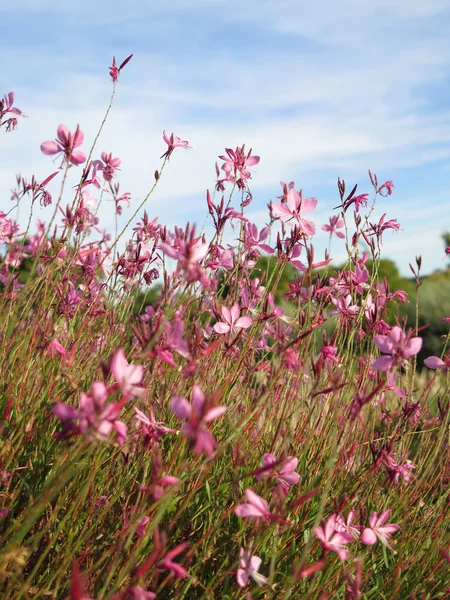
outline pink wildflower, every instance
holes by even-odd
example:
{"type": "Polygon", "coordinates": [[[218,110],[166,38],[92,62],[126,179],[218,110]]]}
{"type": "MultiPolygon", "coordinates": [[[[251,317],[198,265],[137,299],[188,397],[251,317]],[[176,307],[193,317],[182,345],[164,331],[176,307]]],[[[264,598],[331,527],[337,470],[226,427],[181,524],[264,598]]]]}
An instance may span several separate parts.
{"type": "Polygon", "coordinates": [[[378,188],[378,193],[379,193],[384,196],[391,195],[393,191],[394,185],[392,180],[388,180],[390,181],[387,181],[378,188]],[[386,193],[382,193],[383,190],[386,190],[386,193]]]}
{"type": "Polygon", "coordinates": [[[429,368],[432,369],[436,369],[445,367],[449,368],[450,362],[449,360],[449,365],[437,356],[430,356],[424,360],[424,364],[429,368]]]}
{"type": "Polygon", "coordinates": [[[14,102],[14,93],[11,91],[0,100],[0,127],[5,125],[7,133],[8,132],[15,130],[17,126],[17,121],[16,117],[11,117],[5,120],[2,118],[8,113],[18,116],[24,116],[21,110],[13,106],[14,102]]]}
{"type": "Polygon", "coordinates": [[[315,233],[315,225],[309,220],[304,218],[302,215],[313,211],[316,207],[317,203],[317,199],[312,197],[304,200],[302,198],[302,191],[298,192],[293,188],[290,188],[287,193],[286,203],[272,203],[272,210],[275,216],[277,216],[283,221],[287,222],[293,219],[298,222],[300,231],[306,235],[313,236],[315,233]]]}
{"type": "Polygon", "coordinates": [[[95,173],[98,169],[98,171],[102,171],[105,181],[111,182],[113,178],[115,172],[121,164],[121,158],[113,158],[111,153],[102,152],[101,156],[101,160],[95,160],[93,164],[94,166],[94,173],[93,177],[95,177],[95,173]]]}
{"type": "Polygon", "coordinates": [[[266,577],[258,573],[262,560],[261,558],[255,555],[252,555],[251,550],[247,551],[243,548],[241,548],[239,553],[240,557],[239,567],[236,574],[239,587],[243,588],[248,584],[249,576],[260,586],[266,585],[267,581],[266,577]]]}
{"type": "Polygon", "coordinates": [[[169,138],[164,129],[163,134],[163,138],[168,146],[168,150],[159,158],[165,158],[169,159],[175,148],[180,147],[189,148],[188,141],[182,140],[176,136],[172,133],[169,138]]]}
{"type": "Polygon", "coordinates": [[[65,125],[59,125],[57,132],[57,139],[54,141],[47,141],[41,144],[41,151],[46,155],[63,154],[66,161],[75,165],[79,165],[87,160],[83,152],[73,150],[82,144],[84,139],[84,134],[80,129],[78,124],[74,134],[71,133],[65,125]]]}
{"type": "Polygon", "coordinates": [[[201,389],[198,385],[194,385],[192,389],[192,401],[190,404],[184,397],[178,396],[174,396],[171,401],[170,406],[171,410],[177,417],[186,421],[182,429],[182,433],[190,442],[194,447],[194,452],[198,456],[203,453],[210,457],[212,456],[217,445],[216,441],[211,433],[206,427],[209,423],[223,415],[228,409],[224,406],[214,406],[207,402],[205,397],[201,389]]]}
{"type": "Polygon", "coordinates": [[[220,334],[227,334],[230,330],[233,332],[238,329],[247,329],[252,325],[253,319],[248,316],[240,317],[240,312],[239,305],[236,301],[231,310],[225,306],[220,309],[225,322],[219,322],[214,325],[214,330],[220,334]]]}
{"type": "Polygon", "coordinates": [[[111,358],[110,369],[115,381],[120,384],[122,393],[126,395],[137,396],[142,394],[144,390],[137,385],[142,381],[143,373],[143,366],[130,364],[126,360],[123,350],[119,349],[111,358]]]}
{"type": "Polygon", "coordinates": [[[330,222],[329,225],[325,224],[321,226],[322,231],[330,232],[330,239],[334,233],[338,238],[345,239],[345,234],[336,230],[344,227],[344,219],[338,216],[339,215],[335,215],[331,217],[329,219],[330,222]]]}
{"type": "Polygon", "coordinates": [[[133,56],[133,54],[131,54],[123,61],[119,67],[117,67],[115,55],[113,58],[113,61],[111,67],[109,67],[110,76],[115,84],[118,80],[118,79],[120,72],[124,67],[131,59],[133,56]]]}
{"type": "Polygon", "coordinates": [[[342,526],[338,519],[337,515],[334,514],[329,517],[327,521],[323,522],[321,526],[314,527],[314,533],[319,540],[325,552],[333,551],[337,553],[341,561],[347,560],[348,552],[344,546],[353,540],[353,536],[346,531],[342,531],[342,526]]]}
{"type": "Polygon", "coordinates": [[[190,545],[186,542],[177,546],[168,552],[167,553],[161,562],[157,565],[157,569],[162,570],[169,570],[175,575],[176,579],[181,579],[187,576],[187,570],[179,564],[174,562],[172,559],[176,556],[183,552],[190,545]]]}
{"type": "Polygon", "coordinates": [[[369,527],[364,529],[361,535],[361,542],[366,545],[374,545],[379,540],[391,550],[390,541],[391,534],[396,532],[401,528],[396,524],[384,524],[391,514],[391,508],[378,515],[378,512],[372,512],[369,519],[369,527]]]}
{"type": "Polygon", "coordinates": [[[235,509],[235,513],[238,517],[245,518],[257,518],[272,519],[274,515],[269,509],[268,504],[265,500],[250,489],[246,489],[244,493],[247,499],[248,503],[244,504],[239,504],[235,509]]]}
{"type": "Polygon", "coordinates": [[[295,470],[298,464],[298,458],[290,456],[283,459],[277,460],[275,456],[266,452],[263,457],[263,467],[259,469],[255,477],[259,480],[265,479],[271,477],[279,481],[283,494],[287,495],[290,486],[299,482],[300,476],[295,470]]]}
{"type": "Polygon", "coordinates": [[[385,371],[392,370],[393,367],[402,363],[406,360],[417,354],[420,350],[422,346],[422,339],[419,337],[410,338],[400,327],[396,326],[391,329],[388,335],[378,335],[374,336],[374,342],[377,347],[384,355],[373,361],[371,367],[376,370],[381,371],[385,371]]]}
{"type": "Polygon", "coordinates": [[[226,172],[226,181],[233,181],[232,174],[234,175],[238,187],[242,188],[247,180],[251,177],[251,173],[247,169],[247,167],[256,165],[261,161],[259,156],[252,155],[252,148],[246,155],[245,150],[245,144],[241,147],[236,147],[235,151],[229,148],[225,149],[226,155],[219,156],[219,158],[225,161],[221,168],[226,172]]]}

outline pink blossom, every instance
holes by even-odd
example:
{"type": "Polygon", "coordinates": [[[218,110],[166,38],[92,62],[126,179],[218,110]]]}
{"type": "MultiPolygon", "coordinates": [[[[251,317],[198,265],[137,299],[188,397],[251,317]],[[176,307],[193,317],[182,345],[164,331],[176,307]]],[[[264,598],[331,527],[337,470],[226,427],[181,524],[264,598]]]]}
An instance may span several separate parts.
{"type": "Polygon", "coordinates": [[[182,140],[176,136],[172,133],[169,138],[164,129],[163,134],[163,139],[168,146],[168,150],[159,158],[165,158],[169,159],[175,148],[180,147],[189,148],[188,141],[182,140]]]}
{"type": "Polygon", "coordinates": [[[118,79],[120,72],[131,59],[133,56],[133,54],[131,54],[123,61],[119,67],[117,67],[115,55],[113,58],[113,61],[111,67],[109,67],[109,69],[110,75],[114,83],[116,83],[118,79]]]}
{"type": "Polygon", "coordinates": [[[386,546],[391,549],[390,542],[391,534],[396,532],[401,528],[396,524],[384,524],[391,514],[391,508],[378,515],[378,512],[372,512],[369,519],[369,527],[364,529],[361,535],[361,542],[366,545],[375,545],[378,539],[386,546]]]}
{"type": "Polygon", "coordinates": [[[14,107],[14,93],[11,91],[0,100],[0,127],[5,125],[7,133],[8,132],[15,130],[18,122],[16,117],[11,117],[5,120],[2,118],[8,113],[18,116],[25,116],[19,108],[14,107]]]}
{"type": "Polygon", "coordinates": [[[360,535],[361,526],[352,524],[356,515],[356,510],[351,510],[348,514],[346,518],[340,514],[336,517],[336,531],[349,533],[354,539],[358,539],[360,535]]]}
{"type": "Polygon", "coordinates": [[[422,339],[419,337],[410,338],[400,327],[396,326],[391,329],[388,335],[378,335],[374,336],[374,343],[383,355],[372,362],[372,368],[379,371],[386,371],[390,370],[395,366],[410,358],[418,353],[422,346],[422,339]]]}
{"type": "Polygon", "coordinates": [[[329,218],[329,225],[325,224],[321,226],[322,231],[330,232],[330,239],[334,233],[338,238],[345,238],[345,234],[336,230],[344,227],[344,219],[338,216],[339,215],[335,215],[329,218]]]}
{"type": "Polygon", "coordinates": [[[353,540],[353,536],[346,531],[338,530],[342,529],[342,525],[338,520],[337,514],[334,514],[329,517],[327,521],[323,522],[321,526],[314,527],[313,531],[320,542],[325,552],[332,551],[337,553],[341,561],[347,560],[348,552],[344,546],[353,540]]]}
{"type": "Polygon", "coordinates": [[[194,447],[194,451],[196,455],[205,454],[209,457],[213,456],[214,450],[217,446],[216,440],[206,426],[214,420],[222,416],[228,409],[224,406],[215,406],[207,401],[201,389],[198,385],[194,385],[192,389],[192,400],[190,404],[184,397],[178,396],[174,396],[171,401],[170,406],[171,410],[177,417],[186,421],[182,429],[182,433],[190,442],[194,447]]]}
{"type": "Polygon", "coordinates": [[[76,131],[72,134],[65,125],[59,125],[57,132],[57,139],[54,141],[48,141],[41,144],[41,151],[47,155],[51,155],[63,153],[66,161],[75,165],[79,165],[87,160],[83,152],[73,150],[82,144],[84,140],[84,134],[77,125],[76,131]]]}
{"type": "Polygon", "coordinates": [[[268,504],[265,500],[250,489],[246,489],[244,493],[247,499],[248,503],[236,506],[235,513],[238,517],[245,518],[253,518],[257,519],[261,518],[268,519],[272,519],[274,515],[269,509],[268,504]]]}
{"type": "Polygon", "coordinates": [[[126,395],[136,396],[141,395],[145,390],[137,385],[142,381],[143,373],[143,366],[130,364],[126,360],[123,350],[119,349],[113,356],[110,363],[110,369],[115,381],[120,385],[122,393],[126,395]]]}
{"type": "Polygon", "coordinates": [[[253,319],[248,316],[240,317],[240,310],[239,305],[236,301],[231,310],[225,306],[220,309],[225,322],[219,322],[214,325],[214,330],[220,334],[227,334],[230,330],[233,332],[239,329],[247,329],[252,325],[253,319]]]}
{"type": "Polygon", "coordinates": [[[301,215],[314,211],[317,204],[317,199],[312,197],[304,200],[302,198],[302,191],[298,192],[293,188],[290,188],[287,193],[286,202],[272,204],[272,212],[283,221],[287,222],[293,219],[298,222],[300,231],[306,235],[313,236],[315,233],[315,225],[309,220],[305,218],[301,215]]]}
{"type": "Polygon", "coordinates": [[[246,249],[250,249],[257,248],[262,250],[270,254],[274,254],[274,249],[264,242],[267,238],[269,234],[270,229],[269,227],[265,227],[259,231],[256,225],[252,223],[247,223],[244,232],[244,236],[243,241],[246,249]]]}
{"type": "Polygon", "coordinates": [[[393,191],[394,185],[392,180],[388,180],[390,181],[387,181],[378,188],[378,193],[379,193],[384,196],[389,195],[391,195],[393,191]],[[383,190],[386,190],[386,193],[382,193],[383,190]]]}
{"type": "Polygon", "coordinates": [[[236,181],[238,187],[242,188],[247,180],[251,178],[251,174],[247,167],[256,165],[261,161],[259,156],[252,155],[252,148],[246,155],[245,150],[245,144],[241,147],[236,147],[235,151],[229,148],[225,149],[226,155],[219,156],[224,162],[221,168],[226,172],[226,181],[236,181]]]}
{"type": "Polygon", "coordinates": [[[430,356],[424,360],[424,364],[429,368],[432,369],[436,369],[446,367],[448,368],[447,364],[443,360],[436,356],[430,356]]]}
{"type": "Polygon", "coordinates": [[[251,550],[247,551],[243,548],[241,548],[239,553],[240,557],[239,567],[236,574],[239,587],[243,588],[248,584],[249,576],[260,586],[266,585],[267,581],[266,577],[258,573],[262,560],[260,557],[252,554],[251,550]]]}
{"type": "Polygon", "coordinates": [[[340,297],[338,298],[332,297],[331,301],[337,309],[330,311],[330,314],[340,314],[345,317],[352,318],[359,312],[359,308],[357,304],[352,305],[352,298],[350,294],[348,294],[344,297],[340,297]]]}
{"type": "Polygon", "coordinates": [[[298,464],[298,458],[290,456],[277,460],[275,456],[266,452],[263,457],[263,468],[259,469],[255,477],[259,480],[265,479],[271,477],[279,481],[283,494],[287,495],[290,486],[299,482],[300,476],[295,470],[298,464]]]}
{"type": "Polygon", "coordinates": [[[168,552],[167,553],[161,562],[157,564],[157,569],[162,570],[169,570],[175,575],[176,579],[181,579],[187,576],[187,570],[179,564],[174,562],[172,559],[184,551],[189,545],[187,542],[180,544],[168,552]]]}
{"type": "Polygon", "coordinates": [[[113,158],[111,153],[102,152],[101,156],[101,160],[96,160],[93,162],[94,168],[94,173],[93,177],[95,177],[95,173],[97,170],[102,172],[104,177],[105,181],[111,182],[113,178],[115,171],[120,167],[121,163],[121,158],[113,158]]]}

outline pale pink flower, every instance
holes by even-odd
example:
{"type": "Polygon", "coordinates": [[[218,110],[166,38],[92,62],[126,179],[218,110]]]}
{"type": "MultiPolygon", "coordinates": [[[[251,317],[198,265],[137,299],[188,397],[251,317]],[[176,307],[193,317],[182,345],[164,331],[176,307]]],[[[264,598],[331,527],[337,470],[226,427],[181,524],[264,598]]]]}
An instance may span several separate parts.
{"type": "Polygon", "coordinates": [[[375,545],[378,539],[386,546],[391,549],[390,542],[391,535],[399,530],[401,528],[396,524],[384,524],[391,514],[391,508],[378,515],[378,512],[372,512],[369,519],[369,527],[364,529],[361,535],[361,542],[366,545],[375,545]]]}
{"type": "Polygon", "coordinates": [[[263,457],[263,467],[259,469],[255,477],[259,480],[265,479],[271,477],[279,481],[283,493],[287,495],[290,486],[299,482],[300,476],[295,470],[298,464],[298,458],[290,456],[283,459],[277,460],[275,456],[266,452],[263,457]]]}
{"type": "Polygon", "coordinates": [[[8,113],[18,116],[25,116],[20,109],[14,107],[14,94],[12,91],[4,95],[3,99],[0,99],[0,127],[5,125],[7,133],[8,132],[15,130],[17,126],[18,121],[16,117],[10,117],[4,120],[3,121],[3,117],[8,113]]]}
{"type": "Polygon", "coordinates": [[[311,236],[315,235],[315,225],[310,221],[301,215],[314,211],[317,204],[317,199],[312,197],[304,200],[302,198],[302,191],[298,192],[293,188],[290,188],[287,193],[286,203],[272,203],[272,212],[284,222],[288,222],[294,219],[297,222],[302,233],[311,236]]]}
{"type": "Polygon", "coordinates": [[[246,489],[244,492],[247,499],[248,503],[236,506],[235,513],[238,517],[245,518],[252,518],[259,519],[259,518],[270,519],[274,517],[273,513],[269,509],[268,504],[265,500],[250,489],[246,489]]]}
{"type": "Polygon", "coordinates": [[[348,513],[347,518],[340,514],[336,518],[336,522],[335,527],[336,531],[341,532],[345,532],[351,535],[354,539],[358,539],[360,535],[361,526],[352,524],[356,515],[356,511],[352,510],[348,513]]]}
{"type": "Polygon", "coordinates": [[[121,159],[117,157],[118,158],[113,158],[111,153],[102,152],[101,156],[101,160],[95,160],[93,163],[94,168],[94,172],[93,177],[95,177],[96,171],[102,171],[105,181],[111,182],[114,176],[115,171],[120,167],[121,163],[121,159]]]}
{"type": "Polygon", "coordinates": [[[252,325],[253,319],[248,316],[240,317],[240,310],[239,305],[236,301],[231,310],[225,306],[222,305],[221,312],[225,322],[219,322],[214,325],[214,330],[220,334],[227,334],[230,330],[233,332],[239,329],[247,329],[252,325]]]}
{"type": "Polygon", "coordinates": [[[339,531],[338,529],[342,528],[342,524],[338,522],[337,514],[334,514],[329,517],[327,521],[323,522],[321,526],[314,527],[313,531],[320,542],[325,552],[332,551],[337,553],[341,561],[347,560],[348,552],[344,546],[353,540],[353,536],[349,533],[345,531],[339,531]]]}
{"type": "Polygon", "coordinates": [[[80,129],[78,125],[73,135],[65,125],[59,125],[57,132],[57,139],[53,141],[47,141],[41,144],[41,150],[45,155],[63,154],[66,161],[76,165],[78,165],[86,161],[85,155],[80,151],[75,151],[74,149],[80,146],[84,140],[84,134],[80,129]]]}
{"type": "Polygon", "coordinates": [[[129,364],[126,359],[123,350],[119,349],[113,356],[110,363],[110,370],[116,383],[120,384],[122,393],[126,395],[136,396],[141,395],[145,390],[137,385],[142,381],[144,369],[142,365],[137,365],[129,364]]]}
{"type": "Polygon", "coordinates": [[[383,355],[372,362],[371,368],[380,371],[386,371],[390,370],[397,365],[417,354],[420,350],[423,342],[420,337],[416,337],[410,338],[400,327],[396,326],[391,329],[388,335],[378,335],[374,336],[374,343],[383,355]]]}
{"type": "Polygon", "coordinates": [[[260,586],[267,584],[267,578],[259,573],[258,572],[262,562],[261,558],[255,555],[252,555],[251,549],[248,551],[241,547],[239,552],[240,558],[239,567],[236,574],[239,587],[244,588],[248,583],[250,577],[260,586]]]}
{"type": "Polygon", "coordinates": [[[424,360],[424,364],[429,368],[432,369],[436,369],[445,367],[449,368],[446,363],[443,360],[436,356],[430,356],[424,360]]]}
{"type": "Polygon", "coordinates": [[[338,216],[339,215],[335,215],[329,218],[329,224],[325,224],[321,226],[322,230],[330,233],[330,239],[334,233],[338,238],[345,238],[344,233],[336,230],[344,227],[344,219],[338,216]]]}
{"type": "Polygon", "coordinates": [[[357,304],[352,305],[352,298],[350,294],[348,294],[344,297],[335,298],[332,296],[331,301],[337,309],[330,311],[330,314],[340,314],[345,317],[352,318],[359,312],[359,308],[357,304]]]}
{"type": "Polygon", "coordinates": [[[228,148],[225,149],[226,155],[219,156],[224,162],[221,168],[226,172],[226,181],[230,181],[232,182],[237,178],[236,182],[241,189],[249,178],[251,178],[251,174],[247,167],[256,165],[261,161],[259,156],[252,155],[252,148],[246,155],[245,150],[245,144],[241,147],[236,147],[235,151],[228,148]]]}
{"type": "Polygon", "coordinates": [[[213,456],[214,450],[217,446],[217,442],[206,426],[214,420],[220,417],[227,411],[227,407],[223,406],[214,406],[207,402],[205,397],[201,389],[198,385],[194,385],[192,389],[192,400],[190,404],[184,397],[178,396],[174,396],[171,401],[170,406],[171,410],[177,417],[186,421],[182,429],[182,433],[190,442],[194,447],[194,451],[196,455],[205,454],[209,457],[213,456]]]}
{"type": "Polygon", "coordinates": [[[165,158],[169,159],[175,148],[180,147],[189,148],[188,141],[182,140],[176,136],[172,133],[169,138],[164,129],[163,134],[163,139],[168,146],[168,150],[159,158],[165,158]]]}

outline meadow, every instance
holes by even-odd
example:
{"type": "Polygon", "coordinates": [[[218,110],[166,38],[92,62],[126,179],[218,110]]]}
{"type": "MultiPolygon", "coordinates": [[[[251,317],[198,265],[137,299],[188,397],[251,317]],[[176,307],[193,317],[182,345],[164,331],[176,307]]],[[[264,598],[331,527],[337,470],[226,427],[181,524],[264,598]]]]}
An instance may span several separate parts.
{"type": "MultiPolygon", "coordinates": [[[[18,175],[9,212],[0,211],[0,597],[7,599],[135,600],[175,598],[196,599],[450,599],[449,485],[450,481],[449,374],[448,334],[442,338],[438,353],[417,363],[423,343],[420,316],[421,258],[411,265],[416,280],[412,291],[394,290],[378,274],[384,237],[401,228],[394,217],[373,218],[376,208],[396,191],[392,181],[380,182],[374,172],[358,185],[338,179],[336,203],[328,224],[313,223],[317,199],[305,196],[294,182],[282,184],[279,197],[268,204],[267,222],[261,229],[248,218],[253,170],[261,158],[243,145],[217,156],[215,189],[205,190],[205,213],[214,232],[208,239],[200,223],[169,229],[148,208],[162,177],[170,178],[170,163],[181,159],[190,142],[163,131],[160,160],[146,196],[140,204],[119,188],[121,159],[101,150],[101,135],[129,58],[111,65],[112,96],[92,147],[85,150],[82,126],[73,131],[60,124],[54,140],[42,141],[41,150],[48,158],[48,176],[42,181],[18,175]],[[97,215],[101,203],[112,200],[117,219],[114,233],[104,231],[97,215]],[[320,258],[314,251],[314,237],[319,226],[330,234],[330,248],[320,258]],[[337,271],[331,267],[332,248],[335,243],[346,245],[349,260],[337,271]],[[287,268],[297,273],[281,301],[275,292],[287,268]],[[15,221],[16,208],[31,207],[26,229],[15,221]],[[414,308],[414,319],[402,319],[400,309],[407,302],[414,308]],[[33,208],[45,206],[46,222],[35,222],[33,208]],[[78,172],[75,190],[67,184],[68,173],[78,172]],[[158,289],[147,304],[148,289],[158,289]],[[59,194],[48,191],[57,182],[59,194]]],[[[0,132],[7,153],[8,136],[24,123],[11,91],[0,102],[0,132]]]]}

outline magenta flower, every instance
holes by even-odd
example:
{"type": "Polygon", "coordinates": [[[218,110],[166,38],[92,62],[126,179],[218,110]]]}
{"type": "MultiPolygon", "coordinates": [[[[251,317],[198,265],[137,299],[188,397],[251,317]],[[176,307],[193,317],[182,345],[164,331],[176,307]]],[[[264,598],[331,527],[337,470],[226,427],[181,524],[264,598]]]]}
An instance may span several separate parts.
{"type": "Polygon", "coordinates": [[[78,124],[74,134],[71,133],[65,125],[59,125],[57,132],[57,139],[54,141],[47,141],[41,144],[41,151],[46,155],[53,155],[62,153],[66,161],[75,165],[79,165],[87,160],[83,152],[73,150],[82,144],[84,140],[84,134],[80,129],[78,124]]]}
{"type": "Polygon", "coordinates": [[[218,322],[213,327],[216,333],[225,334],[231,330],[233,332],[239,329],[247,329],[252,325],[253,319],[248,316],[240,317],[240,310],[239,305],[236,301],[231,310],[225,306],[220,309],[225,322],[218,322]]]}
{"type": "Polygon", "coordinates": [[[370,527],[364,529],[361,535],[361,542],[366,545],[375,545],[378,539],[391,550],[390,541],[391,534],[396,532],[401,528],[396,524],[384,524],[391,514],[391,509],[387,509],[379,517],[377,512],[372,512],[369,518],[369,523],[370,527]]]}
{"type": "Polygon", "coordinates": [[[178,396],[174,396],[171,401],[170,406],[171,410],[177,417],[186,421],[182,429],[182,433],[190,442],[194,447],[194,451],[196,455],[205,454],[209,457],[213,456],[214,450],[217,446],[217,442],[206,426],[214,420],[220,417],[227,411],[227,407],[223,406],[215,407],[208,404],[204,395],[201,389],[198,385],[194,385],[192,389],[192,400],[190,404],[184,397],[178,396]]]}
{"type": "Polygon", "coordinates": [[[17,120],[14,116],[4,120],[3,121],[3,117],[8,113],[19,116],[25,116],[20,109],[13,107],[14,101],[14,93],[11,91],[0,100],[0,126],[6,126],[6,131],[9,132],[15,130],[17,126],[17,120]]]}
{"type": "Polygon", "coordinates": [[[94,170],[93,178],[95,178],[96,171],[102,171],[105,181],[111,182],[113,178],[115,171],[120,167],[121,163],[121,158],[113,158],[111,153],[102,152],[101,156],[101,160],[96,160],[93,162],[94,170]]]}
{"type": "Polygon", "coordinates": [[[321,226],[322,231],[330,232],[330,239],[334,233],[338,238],[345,238],[345,234],[336,230],[344,227],[344,219],[338,216],[339,215],[335,215],[329,218],[329,225],[325,224],[321,226]]]}
{"type": "Polygon", "coordinates": [[[348,294],[344,297],[334,298],[333,296],[330,301],[333,303],[337,310],[330,311],[330,314],[339,314],[344,317],[352,318],[359,312],[359,308],[357,304],[352,305],[352,298],[350,294],[348,294]]]}
{"type": "Polygon", "coordinates": [[[236,182],[239,188],[243,188],[247,180],[251,178],[251,174],[247,167],[256,165],[261,161],[259,156],[252,155],[252,148],[246,155],[245,150],[245,144],[241,147],[236,147],[235,151],[228,148],[225,149],[226,155],[219,156],[219,158],[225,161],[221,168],[226,172],[226,179],[223,181],[230,181],[232,182],[237,178],[236,182]]]}
{"type": "Polygon", "coordinates": [[[393,367],[402,363],[406,360],[417,354],[420,350],[422,346],[422,339],[419,337],[410,338],[400,327],[396,326],[391,329],[388,335],[378,335],[374,336],[374,342],[376,346],[384,355],[373,361],[371,367],[376,370],[381,371],[385,371],[392,370],[393,367]]]}
{"type": "Polygon", "coordinates": [[[393,191],[394,185],[392,180],[388,180],[390,181],[387,181],[378,188],[378,193],[379,193],[384,196],[391,195],[393,191]],[[383,190],[386,190],[385,193],[382,193],[383,190]]]}
{"type": "Polygon", "coordinates": [[[315,233],[315,225],[309,220],[305,218],[301,215],[314,211],[317,204],[317,199],[312,197],[304,200],[302,198],[302,191],[298,192],[293,188],[290,188],[287,193],[286,202],[272,204],[272,212],[283,221],[287,222],[293,219],[298,222],[301,232],[312,237],[315,233]]]}
{"type": "Polygon", "coordinates": [[[91,386],[89,394],[81,393],[78,410],[72,406],[57,402],[53,408],[53,412],[58,419],[62,422],[63,430],[61,434],[56,434],[57,437],[70,437],[80,435],[87,435],[102,440],[106,440],[113,429],[116,433],[119,444],[123,444],[127,437],[127,426],[122,422],[118,420],[124,401],[106,404],[107,398],[111,390],[106,387],[103,382],[94,382],[91,386]]]}
{"type": "Polygon", "coordinates": [[[269,509],[268,504],[265,500],[250,489],[246,489],[244,492],[249,503],[237,505],[234,512],[238,517],[245,518],[256,518],[273,519],[274,516],[269,509]]]}
{"type": "Polygon", "coordinates": [[[269,234],[270,229],[269,227],[265,227],[259,231],[256,225],[252,223],[247,223],[244,230],[244,237],[243,241],[246,249],[250,249],[257,248],[262,250],[270,254],[274,254],[274,249],[269,246],[268,244],[264,243],[267,238],[269,234]]]}
{"type": "Polygon", "coordinates": [[[115,55],[113,58],[113,61],[111,67],[109,67],[109,69],[110,75],[114,83],[116,83],[118,79],[120,72],[131,59],[133,56],[133,54],[131,54],[123,61],[119,67],[117,67],[115,55]]]}
{"type": "Polygon", "coordinates": [[[251,553],[251,549],[245,552],[244,548],[241,548],[239,553],[240,557],[239,567],[236,574],[239,587],[244,588],[248,583],[250,577],[260,586],[265,585],[268,581],[266,577],[258,573],[262,560],[261,558],[251,553]]]}
{"type": "Polygon", "coordinates": [[[175,148],[180,147],[189,148],[188,141],[182,140],[176,136],[172,133],[169,138],[164,129],[163,134],[163,139],[168,146],[168,150],[159,158],[165,158],[169,159],[175,148]]]}
{"type": "Polygon", "coordinates": [[[353,536],[349,532],[338,530],[342,528],[342,524],[338,520],[337,515],[334,514],[329,517],[327,521],[322,523],[322,526],[314,527],[313,531],[320,542],[325,552],[333,551],[337,553],[341,561],[347,560],[348,552],[344,546],[353,540],[353,536]]]}
{"type": "Polygon", "coordinates": [[[269,477],[273,477],[279,482],[281,489],[284,495],[287,495],[290,485],[296,484],[300,479],[300,475],[295,470],[298,464],[298,458],[290,456],[283,459],[277,460],[275,456],[266,452],[263,457],[263,467],[259,469],[255,477],[259,480],[265,479],[269,477]]]}
{"type": "Polygon", "coordinates": [[[348,513],[347,518],[340,514],[336,518],[336,522],[335,527],[336,531],[341,532],[345,532],[351,535],[354,539],[358,539],[360,535],[361,526],[357,525],[353,525],[353,521],[356,515],[356,510],[352,510],[348,513]]]}
{"type": "Polygon", "coordinates": [[[119,349],[111,358],[110,369],[115,381],[119,384],[124,395],[137,396],[141,395],[145,390],[137,385],[142,381],[143,373],[143,366],[130,364],[126,360],[123,350],[119,349]]]}
{"type": "Polygon", "coordinates": [[[190,545],[186,542],[177,546],[166,554],[162,561],[157,565],[157,569],[162,570],[169,570],[175,575],[176,579],[181,579],[186,577],[187,573],[186,569],[177,563],[173,562],[173,558],[183,552],[190,545]]]}

